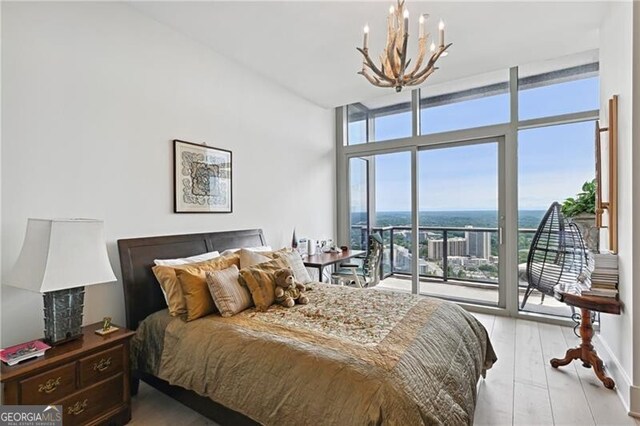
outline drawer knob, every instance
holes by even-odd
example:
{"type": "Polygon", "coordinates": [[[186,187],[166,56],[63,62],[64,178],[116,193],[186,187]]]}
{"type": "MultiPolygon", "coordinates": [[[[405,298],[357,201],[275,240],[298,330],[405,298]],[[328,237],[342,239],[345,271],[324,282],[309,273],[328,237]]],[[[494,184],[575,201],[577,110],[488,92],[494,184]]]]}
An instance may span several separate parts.
{"type": "Polygon", "coordinates": [[[88,400],[84,398],[84,401],[78,401],[74,404],[68,408],[67,412],[70,416],[72,414],[74,415],[78,415],[80,414],[85,410],[88,405],[88,400]]]}
{"type": "Polygon", "coordinates": [[[38,387],[38,392],[42,393],[43,392],[47,394],[54,392],[61,383],[62,377],[58,377],[55,379],[51,379],[47,380],[44,384],[39,384],[38,387]]]}
{"type": "Polygon", "coordinates": [[[96,371],[102,372],[106,370],[110,367],[112,361],[110,356],[109,358],[104,358],[100,359],[100,361],[93,364],[93,370],[96,371]]]}

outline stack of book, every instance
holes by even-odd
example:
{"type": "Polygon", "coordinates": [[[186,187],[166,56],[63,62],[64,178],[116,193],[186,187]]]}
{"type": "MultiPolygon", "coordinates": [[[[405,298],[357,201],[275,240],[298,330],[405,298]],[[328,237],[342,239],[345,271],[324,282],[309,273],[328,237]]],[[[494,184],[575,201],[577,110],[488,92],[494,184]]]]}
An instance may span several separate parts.
{"type": "Polygon", "coordinates": [[[618,259],[616,254],[604,253],[594,254],[594,268],[591,274],[591,288],[588,290],[583,290],[581,294],[588,295],[606,297],[618,299],[618,283],[619,279],[618,268],[618,259]]]}

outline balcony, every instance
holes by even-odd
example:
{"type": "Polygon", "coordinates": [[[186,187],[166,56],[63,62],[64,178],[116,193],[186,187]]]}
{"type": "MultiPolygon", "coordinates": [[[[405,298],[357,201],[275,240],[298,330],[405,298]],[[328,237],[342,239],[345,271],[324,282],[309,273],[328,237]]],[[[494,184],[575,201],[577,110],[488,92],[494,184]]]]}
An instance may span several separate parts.
{"type": "MultiPolygon", "coordinates": [[[[498,228],[468,227],[419,226],[419,294],[444,298],[457,301],[494,306],[498,304],[499,287],[498,282],[499,258],[498,254],[499,232],[498,228]]],[[[385,226],[373,227],[371,231],[380,235],[384,243],[383,258],[381,264],[381,281],[378,288],[399,291],[411,291],[411,269],[413,253],[410,226],[385,226]]],[[[524,311],[566,317],[571,316],[571,310],[564,304],[551,297],[544,297],[535,290],[527,301],[524,311]]],[[[525,268],[530,242],[536,230],[528,228],[520,228],[518,237],[520,270],[525,268]]],[[[368,234],[366,226],[351,226],[351,244],[353,248],[365,249],[368,234]]],[[[519,301],[521,301],[527,286],[526,277],[519,273],[518,278],[519,301]]]]}

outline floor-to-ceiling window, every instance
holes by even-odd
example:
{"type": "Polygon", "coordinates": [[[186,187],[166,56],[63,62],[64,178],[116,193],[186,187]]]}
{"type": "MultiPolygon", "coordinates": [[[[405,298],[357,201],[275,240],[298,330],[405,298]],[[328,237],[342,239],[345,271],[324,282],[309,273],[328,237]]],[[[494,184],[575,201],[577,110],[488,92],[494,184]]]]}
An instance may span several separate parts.
{"type": "MultiPolygon", "coordinates": [[[[339,155],[345,158],[345,169],[339,168],[339,194],[344,192],[343,176],[349,176],[351,192],[358,175],[367,187],[367,220],[359,220],[359,242],[370,232],[381,233],[385,244],[381,287],[506,308],[515,313],[526,285],[518,274],[519,266],[526,255],[532,234],[548,204],[576,194],[584,181],[594,178],[593,121],[598,117],[598,63],[554,69],[527,66],[467,79],[382,97],[377,100],[358,103],[343,109],[349,136],[338,142],[339,155]]],[[[551,298],[544,299],[534,293],[524,310],[562,316],[568,313],[551,298]]],[[[352,196],[350,218],[339,222],[350,227],[356,222],[352,196]]],[[[352,245],[355,240],[353,230],[349,229],[352,245]]]]}
{"type": "Polygon", "coordinates": [[[349,160],[349,242],[349,246],[355,250],[361,250],[366,248],[366,242],[369,231],[369,187],[368,183],[369,165],[369,160],[365,158],[354,157],[349,160]]]}
{"type": "Polygon", "coordinates": [[[555,302],[552,298],[544,298],[538,293],[533,293],[533,297],[522,306],[524,295],[522,289],[526,287],[526,263],[530,245],[536,229],[545,212],[554,200],[560,202],[581,192],[584,182],[591,182],[595,177],[595,149],[594,140],[595,124],[593,119],[574,122],[552,122],[553,116],[578,114],[598,109],[599,99],[599,83],[594,64],[572,69],[584,71],[571,73],[566,70],[539,75],[519,75],[519,120],[541,120],[530,126],[523,126],[518,132],[518,232],[519,304],[521,310],[563,316],[571,315],[571,309],[564,304],[555,302]]]}

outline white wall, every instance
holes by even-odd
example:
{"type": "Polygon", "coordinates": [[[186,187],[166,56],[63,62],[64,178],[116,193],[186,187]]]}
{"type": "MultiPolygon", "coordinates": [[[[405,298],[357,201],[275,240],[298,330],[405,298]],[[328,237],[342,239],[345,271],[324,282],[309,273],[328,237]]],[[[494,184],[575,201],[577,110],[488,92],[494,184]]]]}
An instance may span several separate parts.
{"type": "Polygon", "coordinates": [[[633,241],[635,249],[633,253],[634,277],[633,299],[632,303],[634,307],[633,314],[633,328],[632,345],[633,355],[632,387],[630,394],[630,409],[636,417],[640,417],[640,145],[640,16],[640,4],[634,1],[633,8],[633,68],[632,72],[633,78],[633,143],[634,147],[633,153],[633,241]]]}
{"type": "MultiPolygon", "coordinates": [[[[117,275],[121,276],[115,240],[130,237],[262,227],[272,246],[288,244],[294,225],[299,236],[326,237],[334,236],[335,196],[333,113],[311,104],[121,3],[2,3],[2,246],[2,267],[5,277],[19,253],[28,217],[91,217],[104,219],[110,259],[117,275]],[[233,214],[172,214],[172,143],[173,138],[203,143],[233,150],[233,214]]],[[[9,287],[2,287],[2,346],[42,336],[42,296],[9,287]]],[[[86,288],[85,324],[111,314],[118,323],[125,322],[121,282],[86,288]]]]}
{"type": "MultiPolygon", "coordinates": [[[[630,404],[630,388],[633,383],[633,365],[640,353],[634,346],[633,336],[634,330],[634,317],[639,317],[640,305],[633,302],[638,292],[634,287],[634,281],[640,280],[640,269],[638,263],[640,256],[640,242],[637,237],[640,226],[640,209],[638,205],[640,198],[638,181],[640,176],[638,158],[640,150],[633,147],[633,138],[638,139],[639,132],[634,131],[633,115],[637,115],[639,110],[633,107],[640,101],[638,96],[633,97],[633,86],[640,84],[640,78],[633,75],[633,18],[632,9],[638,7],[629,2],[611,2],[608,6],[608,13],[604,19],[600,32],[600,65],[601,115],[602,122],[608,124],[608,99],[615,94],[619,94],[619,158],[619,216],[619,237],[620,299],[624,304],[621,316],[602,314],[601,331],[599,341],[602,347],[598,349],[606,364],[609,372],[617,382],[618,389],[628,408],[630,404]],[[634,232],[636,235],[634,248],[634,232]]],[[[639,339],[635,344],[636,348],[640,343],[639,339]]]]}

